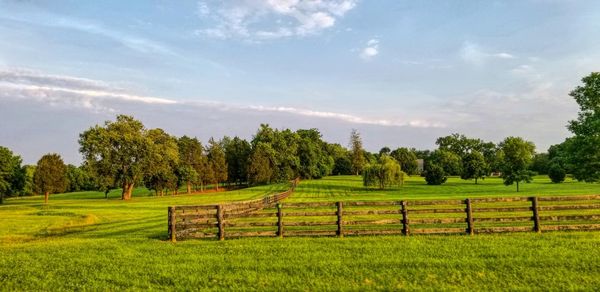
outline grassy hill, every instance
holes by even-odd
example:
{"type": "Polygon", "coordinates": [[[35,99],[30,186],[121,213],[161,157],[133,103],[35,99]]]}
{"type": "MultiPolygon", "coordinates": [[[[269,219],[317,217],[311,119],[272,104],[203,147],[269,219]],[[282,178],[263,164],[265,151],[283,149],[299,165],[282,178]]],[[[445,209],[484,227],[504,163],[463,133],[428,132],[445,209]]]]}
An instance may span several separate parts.
{"type": "MultiPolygon", "coordinates": [[[[257,238],[228,240],[221,242],[210,240],[190,240],[172,244],[166,241],[167,205],[206,204],[251,199],[286,189],[286,184],[226,192],[151,198],[146,190],[139,190],[130,202],[120,201],[118,192],[113,192],[107,201],[99,191],[53,195],[46,207],[41,197],[9,199],[5,205],[0,205],[0,283],[4,290],[38,290],[91,289],[95,290],[198,289],[338,290],[375,289],[515,289],[593,289],[600,286],[600,232],[571,232],[507,234],[467,236],[393,236],[334,238],[257,238]]],[[[600,185],[568,181],[563,184],[551,184],[547,178],[537,177],[533,183],[523,185],[522,192],[516,194],[514,186],[507,187],[497,178],[487,179],[478,184],[453,178],[443,186],[427,186],[420,177],[409,178],[404,187],[382,191],[363,189],[359,178],[346,176],[302,182],[289,201],[388,200],[419,198],[456,198],[490,196],[600,194],[600,185]]]]}

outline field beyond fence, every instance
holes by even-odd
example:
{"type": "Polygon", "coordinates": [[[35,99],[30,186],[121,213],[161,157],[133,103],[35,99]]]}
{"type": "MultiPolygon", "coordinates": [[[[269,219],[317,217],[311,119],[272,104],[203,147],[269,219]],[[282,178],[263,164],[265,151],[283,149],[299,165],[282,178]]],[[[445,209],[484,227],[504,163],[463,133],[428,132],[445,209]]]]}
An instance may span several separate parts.
{"type": "Polygon", "coordinates": [[[281,203],[279,201],[293,192],[294,184],[291,189],[270,199],[266,198],[259,202],[250,202],[225,205],[181,206],[169,207],[169,238],[173,241],[192,238],[212,238],[223,239],[227,238],[265,236],[271,237],[304,236],[335,236],[400,234],[407,236],[413,234],[470,234],[504,232],[536,232],[566,230],[600,230],[600,195],[537,197],[482,198],[458,200],[414,200],[392,201],[332,202],[281,203]]]}

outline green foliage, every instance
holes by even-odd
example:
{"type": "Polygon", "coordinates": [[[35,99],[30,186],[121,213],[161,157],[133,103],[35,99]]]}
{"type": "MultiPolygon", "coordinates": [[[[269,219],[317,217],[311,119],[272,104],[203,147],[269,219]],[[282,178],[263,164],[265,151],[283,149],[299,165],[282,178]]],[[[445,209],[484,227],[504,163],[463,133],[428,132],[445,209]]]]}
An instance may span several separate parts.
{"type": "Polygon", "coordinates": [[[440,185],[446,182],[447,178],[444,169],[436,164],[432,163],[427,163],[425,167],[425,179],[428,185],[440,185]]]}
{"type": "Polygon", "coordinates": [[[46,198],[46,202],[49,194],[60,193],[65,191],[68,183],[66,175],[67,168],[62,159],[58,154],[46,154],[38,161],[34,177],[34,181],[35,189],[37,193],[45,194],[46,198]]]}
{"type": "Polygon", "coordinates": [[[365,159],[364,151],[361,138],[359,132],[354,128],[351,133],[350,140],[351,161],[352,165],[352,170],[355,175],[359,175],[362,171],[367,162],[365,159]]]}
{"type": "Polygon", "coordinates": [[[213,182],[218,190],[219,183],[227,181],[228,169],[225,153],[223,148],[221,144],[210,137],[206,150],[209,167],[212,179],[212,184],[213,182]]]}
{"type": "Polygon", "coordinates": [[[507,137],[504,141],[500,143],[501,159],[502,163],[501,170],[505,185],[511,185],[516,183],[518,193],[519,190],[519,182],[531,182],[534,173],[528,169],[535,152],[535,146],[532,142],[526,141],[519,137],[507,137]]]}
{"type": "Polygon", "coordinates": [[[85,168],[79,167],[69,164],[67,167],[67,191],[74,192],[84,190],[91,190],[95,188],[94,184],[92,179],[86,171],[85,168]]]}
{"type": "Polygon", "coordinates": [[[276,178],[275,171],[276,173],[276,155],[273,149],[270,144],[263,142],[258,142],[254,147],[253,151],[250,158],[250,162],[248,171],[250,183],[254,185],[257,184],[268,184],[276,178]]]}
{"type": "Polygon", "coordinates": [[[330,174],[334,165],[333,158],[327,153],[326,144],[322,139],[320,132],[316,129],[310,129],[308,130],[298,130],[297,133],[299,137],[298,153],[297,153],[299,160],[299,169],[298,169],[300,177],[307,179],[316,178],[321,178],[330,174]]]}
{"type": "Polygon", "coordinates": [[[548,174],[549,169],[550,165],[550,159],[548,154],[546,153],[537,153],[539,154],[535,154],[529,168],[530,170],[535,172],[539,174],[548,174]]]}
{"type": "Polygon", "coordinates": [[[460,175],[462,171],[462,165],[461,158],[459,155],[448,150],[438,149],[433,152],[430,156],[426,164],[434,164],[442,167],[446,175],[460,175]]]}
{"type": "Polygon", "coordinates": [[[148,146],[148,156],[146,159],[144,177],[144,183],[147,188],[156,191],[156,193],[162,195],[165,190],[177,191],[178,187],[178,179],[176,175],[176,170],[178,169],[180,156],[178,146],[177,139],[168,134],[161,129],[150,129],[146,135],[150,143],[148,146]]]}
{"type": "Polygon", "coordinates": [[[3,202],[4,195],[13,195],[23,190],[25,182],[25,175],[24,171],[21,167],[21,160],[20,156],[14,155],[12,151],[5,147],[0,146],[0,204],[4,203],[3,202]]]}
{"type": "Polygon", "coordinates": [[[225,137],[222,141],[225,153],[228,170],[228,182],[238,184],[242,184],[248,182],[248,171],[250,155],[252,150],[250,143],[245,140],[235,137],[232,139],[225,137]]]}
{"type": "Polygon", "coordinates": [[[566,176],[566,172],[564,168],[558,164],[551,164],[551,165],[548,169],[548,175],[553,183],[560,183],[564,182],[566,176]]]}
{"type": "Polygon", "coordinates": [[[575,135],[570,142],[568,149],[570,161],[575,166],[572,170],[574,177],[587,182],[600,182],[600,72],[594,72],[582,79],[583,85],[575,88],[570,94],[579,105],[579,111],[577,120],[570,121],[568,129],[575,135]]]}
{"type": "Polygon", "coordinates": [[[417,174],[418,163],[417,162],[417,157],[413,151],[409,149],[405,148],[398,148],[392,151],[390,155],[401,165],[401,169],[409,175],[417,174]]]}
{"type": "Polygon", "coordinates": [[[203,152],[203,146],[197,138],[191,138],[187,136],[182,136],[177,142],[180,163],[176,173],[178,179],[179,185],[185,184],[188,193],[191,193],[193,184],[203,184],[200,174],[206,172],[206,158],[203,152]]]}
{"type": "Polygon", "coordinates": [[[470,179],[474,179],[476,184],[478,183],[478,179],[483,179],[489,171],[488,166],[483,155],[477,151],[473,151],[470,153],[466,154],[462,161],[462,169],[461,178],[466,180],[470,179]]]}
{"type": "Polygon", "coordinates": [[[105,183],[111,182],[118,183],[122,186],[122,199],[126,200],[131,198],[131,193],[135,184],[140,182],[143,178],[150,154],[150,147],[153,143],[147,136],[147,131],[141,122],[136,120],[132,116],[119,115],[114,122],[106,121],[103,127],[97,125],[80,134],[79,144],[85,163],[93,170],[92,172],[105,183]]]}
{"type": "Polygon", "coordinates": [[[399,163],[388,155],[382,155],[380,158],[378,163],[374,164],[370,164],[366,166],[363,170],[363,185],[368,187],[371,186],[376,186],[380,189],[384,189],[396,185],[402,185],[404,181],[404,177],[405,173],[401,171],[401,168],[399,163]]]}

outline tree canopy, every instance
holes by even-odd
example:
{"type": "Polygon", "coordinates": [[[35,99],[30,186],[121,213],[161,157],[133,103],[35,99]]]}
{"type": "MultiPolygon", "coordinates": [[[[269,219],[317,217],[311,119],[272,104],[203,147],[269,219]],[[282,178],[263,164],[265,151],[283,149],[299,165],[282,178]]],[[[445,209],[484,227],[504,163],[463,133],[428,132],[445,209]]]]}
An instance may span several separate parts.
{"type": "Polygon", "coordinates": [[[516,183],[517,193],[519,190],[519,182],[531,182],[534,173],[528,169],[535,152],[535,146],[532,142],[526,141],[519,137],[507,137],[504,141],[500,143],[500,150],[502,178],[506,186],[516,183]]]}
{"type": "Polygon", "coordinates": [[[45,154],[37,163],[36,171],[34,175],[34,184],[38,193],[44,193],[45,204],[48,202],[49,194],[64,192],[66,190],[68,181],[66,176],[67,168],[59,154],[45,154]]]}

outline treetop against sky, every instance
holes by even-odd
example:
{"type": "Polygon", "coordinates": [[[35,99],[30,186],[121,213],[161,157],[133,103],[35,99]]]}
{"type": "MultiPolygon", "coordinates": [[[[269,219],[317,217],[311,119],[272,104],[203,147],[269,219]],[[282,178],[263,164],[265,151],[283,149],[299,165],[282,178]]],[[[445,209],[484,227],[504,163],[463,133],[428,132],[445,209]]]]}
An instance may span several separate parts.
{"type": "Polygon", "coordinates": [[[183,1],[178,3],[135,1],[74,2],[0,1],[0,115],[5,119],[0,125],[0,144],[19,151],[27,163],[32,163],[48,151],[62,153],[66,162],[79,163],[77,136],[82,130],[120,114],[134,115],[151,128],[159,127],[178,136],[186,134],[207,141],[209,137],[236,136],[250,138],[261,123],[268,123],[277,128],[319,128],[327,141],[347,144],[347,134],[353,127],[361,131],[366,149],[376,152],[382,145],[433,148],[435,138],[457,132],[497,142],[508,136],[521,136],[544,149],[568,136],[565,124],[576,117],[577,105],[567,93],[579,83],[579,79],[600,67],[600,4],[596,1],[500,1],[438,2],[382,0],[265,1],[183,1]]]}

